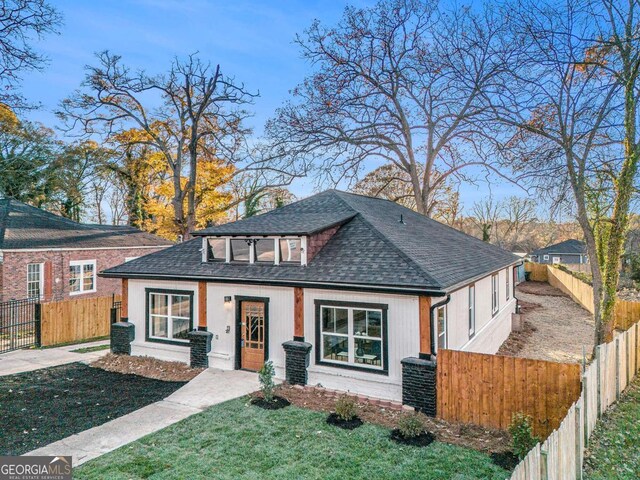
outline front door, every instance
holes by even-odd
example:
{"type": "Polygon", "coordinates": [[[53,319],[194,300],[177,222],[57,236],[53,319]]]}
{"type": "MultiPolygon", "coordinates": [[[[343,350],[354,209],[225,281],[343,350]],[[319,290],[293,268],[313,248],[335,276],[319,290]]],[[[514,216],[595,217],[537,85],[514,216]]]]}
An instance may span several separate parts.
{"type": "Polygon", "coordinates": [[[265,303],[258,301],[241,301],[241,323],[240,327],[241,337],[241,368],[248,370],[257,371],[261,369],[264,364],[265,358],[265,303]]]}

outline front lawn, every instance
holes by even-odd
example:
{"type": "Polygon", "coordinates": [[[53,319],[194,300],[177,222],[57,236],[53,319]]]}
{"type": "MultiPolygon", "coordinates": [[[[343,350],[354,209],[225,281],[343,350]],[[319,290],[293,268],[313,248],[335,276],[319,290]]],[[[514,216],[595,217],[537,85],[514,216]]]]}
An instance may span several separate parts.
{"type": "Polygon", "coordinates": [[[0,455],[19,455],[96,426],[160,400],[177,390],[185,382],[168,382],[150,379],[136,375],[126,375],[107,371],[78,363],[60,366],[7,376],[0,376],[0,455]]]}
{"type": "Polygon", "coordinates": [[[585,464],[585,478],[592,479],[640,479],[640,377],[638,377],[624,392],[619,402],[613,405],[605,415],[593,434],[585,464]]]}
{"type": "Polygon", "coordinates": [[[325,424],[326,414],[292,406],[276,411],[267,411],[249,404],[246,397],[218,405],[158,432],[87,463],[74,471],[74,479],[174,479],[181,478],[198,479],[334,479],[338,480],[365,479],[505,479],[510,474],[492,463],[488,456],[473,450],[436,442],[425,448],[400,446],[389,439],[389,430],[375,425],[367,424],[352,431],[347,431],[325,424]]]}

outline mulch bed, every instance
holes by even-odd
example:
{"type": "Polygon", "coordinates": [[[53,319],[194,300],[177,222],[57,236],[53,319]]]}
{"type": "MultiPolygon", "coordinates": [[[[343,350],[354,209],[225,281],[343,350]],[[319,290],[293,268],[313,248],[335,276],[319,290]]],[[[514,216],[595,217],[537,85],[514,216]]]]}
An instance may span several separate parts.
{"type": "Polygon", "coordinates": [[[335,413],[330,413],[327,418],[326,422],[331,425],[348,430],[352,430],[361,426],[364,422],[360,418],[356,416],[349,420],[345,420],[343,419],[335,413]]]}
{"type": "MultiPolygon", "coordinates": [[[[516,356],[530,341],[531,334],[537,331],[537,328],[530,322],[525,319],[523,325],[523,329],[520,331],[512,331],[507,339],[500,347],[496,355],[512,356],[516,356]]],[[[525,308],[521,309],[521,313],[526,314],[525,308]]],[[[520,302],[524,304],[529,302],[520,302]]],[[[533,306],[537,304],[529,304],[533,306]]]]}
{"type": "Polygon", "coordinates": [[[288,400],[282,397],[278,396],[274,396],[272,401],[269,402],[260,396],[256,396],[251,400],[251,404],[257,406],[266,410],[278,410],[286,407],[291,404],[288,400]]]}
{"type": "MultiPolygon", "coordinates": [[[[469,448],[486,453],[496,452],[508,450],[511,446],[511,438],[507,432],[495,429],[490,429],[468,424],[449,423],[445,421],[420,414],[423,420],[426,430],[433,433],[438,441],[469,448]]],[[[331,413],[335,410],[335,401],[345,393],[337,392],[318,387],[309,387],[303,388],[287,385],[280,385],[278,389],[278,395],[284,397],[296,406],[322,412],[331,413]]],[[[396,428],[398,420],[405,412],[391,408],[387,408],[356,397],[357,415],[363,422],[379,425],[391,430],[396,428]]]]}
{"type": "Polygon", "coordinates": [[[107,371],[125,374],[132,374],[154,379],[168,381],[186,382],[192,379],[205,369],[192,368],[185,363],[174,361],[164,361],[152,357],[144,356],[116,355],[110,353],[91,363],[91,366],[97,367],[107,371]]]}
{"type": "Polygon", "coordinates": [[[391,431],[390,438],[394,441],[401,444],[413,446],[418,447],[425,447],[431,444],[435,440],[435,436],[429,432],[425,432],[417,436],[411,437],[404,437],[397,428],[391,431]]]}
{"type": "Polygon", "coordinates": [[[151,379],[135,375],[129,375],[110,372],[78,363],[66,365],[13,375],[0,377],[0,455],[20,455],[71,435],[102,424],[163,399],[182,386],[186,382],[170,382],[151,379]]]}

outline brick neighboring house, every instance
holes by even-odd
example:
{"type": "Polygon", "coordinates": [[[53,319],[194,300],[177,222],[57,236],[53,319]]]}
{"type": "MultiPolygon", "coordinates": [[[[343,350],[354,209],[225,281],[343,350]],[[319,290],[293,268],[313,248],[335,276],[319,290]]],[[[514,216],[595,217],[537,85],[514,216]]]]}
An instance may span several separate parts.
{"type": "Polygon", "coordinates": [[[170,241],[131,227],[81,224],[11,199],[0,199],[0,301],[38,297],[46,301],[104,296],[121,293],[121,282],[116,279],[98,278],[97,272],[121,264],[126,261],[152,253],[172,245],[170,241]]]}

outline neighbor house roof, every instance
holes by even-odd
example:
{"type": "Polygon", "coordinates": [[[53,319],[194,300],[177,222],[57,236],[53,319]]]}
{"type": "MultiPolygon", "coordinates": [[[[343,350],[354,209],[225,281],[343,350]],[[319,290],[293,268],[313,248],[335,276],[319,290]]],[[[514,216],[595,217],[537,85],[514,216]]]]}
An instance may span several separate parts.
{"type": "Polygon", "coordinates": [[[519,261],[518,257],[497,247],[481,241],[390,201],[330,190],[261,215],[196,232],[196,235],[308,235],[340,224],[339,229],[305,267],[290,265],[237,264],[220,262],[202,262],[202,240],[196,239],[107,270],[102,275],[117,277],[163,277],[203,279],[234,282],[281,284],[335,284],[420,291],[441,292],[481,277],[519,261]]]}
{"type": "Polygon", "coordinates": [[[173,243],[167,240],[131,227],[87,224],[82,224],[12,199],[0,199],[0,250],[87,248],[117,248],[159,246],[167,246],[173,243]]]}
{"type": "Polygon", "coordinates": [[[585,243],[579,240],[574,239],[570,239],[565,241],[542,248],[534,251],[530,254],[538,256],[545,254],[575,254],[579,255],[582,254],[586,254],[586,247],[585,243]]]}

